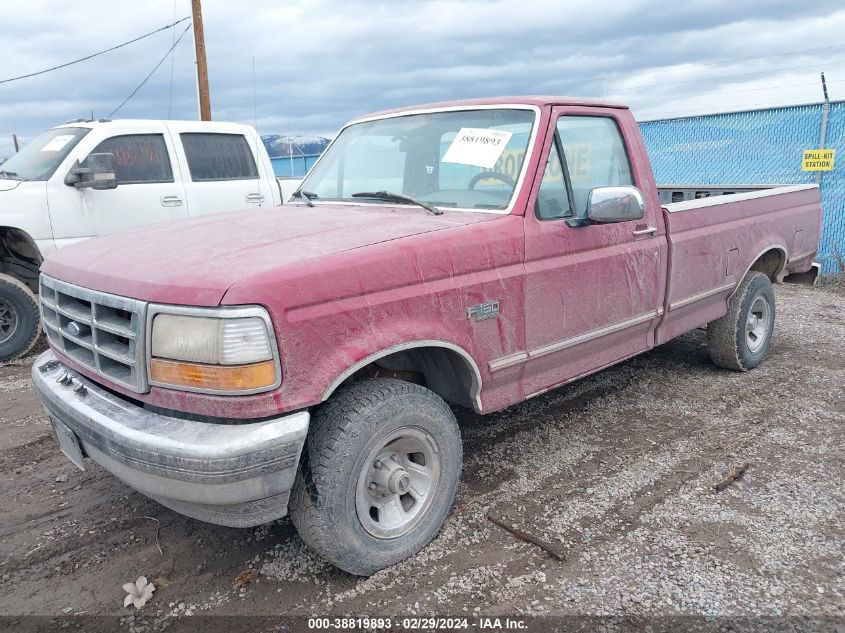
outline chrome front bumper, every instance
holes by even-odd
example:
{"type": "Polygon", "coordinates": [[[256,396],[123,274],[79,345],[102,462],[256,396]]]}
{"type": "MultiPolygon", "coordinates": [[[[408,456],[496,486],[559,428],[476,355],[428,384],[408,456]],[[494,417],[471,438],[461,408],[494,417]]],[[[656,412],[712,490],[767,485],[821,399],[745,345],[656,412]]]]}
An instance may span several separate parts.
{"type": "Polygon", "coordinates": [[[155,413],[113,394],[58,362],[52,351],[46,351],[35,361],[32,372],[34,386],[45,407],[64,446],[77,439],[83,453],[130,486],[178,512],[207,522],[234,527],[247,527],[262,524],[284,516],[310,419],[309,413],[304,411],[258,422],[219,423],[194,421],[155,413]]]}

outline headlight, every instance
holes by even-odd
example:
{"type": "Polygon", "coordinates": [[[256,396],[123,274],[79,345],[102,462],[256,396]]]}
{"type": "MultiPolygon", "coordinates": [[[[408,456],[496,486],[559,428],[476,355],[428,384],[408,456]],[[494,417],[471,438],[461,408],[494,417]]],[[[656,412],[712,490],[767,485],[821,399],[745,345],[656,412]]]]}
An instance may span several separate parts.
{"type": "Polygon", "coordinates": [[[241,308],[204,310],[160,307],[151,311],[150,340],[150,384],[197,391],[220,393],[253,393],[277,386],[280,375],[269,317],[262,308],[241,308]]]}

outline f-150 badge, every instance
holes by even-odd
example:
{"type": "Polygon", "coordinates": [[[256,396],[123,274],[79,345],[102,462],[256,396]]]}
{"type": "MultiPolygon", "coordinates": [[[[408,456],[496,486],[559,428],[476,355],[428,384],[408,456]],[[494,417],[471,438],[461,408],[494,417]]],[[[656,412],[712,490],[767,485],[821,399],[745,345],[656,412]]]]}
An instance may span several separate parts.
{"type": "Polygon", "coordinates": [[[474,319],[477,321],[481,321],[497,317],[500,311],[500,305],[498,300],[495,300],[468,307],[467,310],[467,318],[470,320],[474,319]]]}

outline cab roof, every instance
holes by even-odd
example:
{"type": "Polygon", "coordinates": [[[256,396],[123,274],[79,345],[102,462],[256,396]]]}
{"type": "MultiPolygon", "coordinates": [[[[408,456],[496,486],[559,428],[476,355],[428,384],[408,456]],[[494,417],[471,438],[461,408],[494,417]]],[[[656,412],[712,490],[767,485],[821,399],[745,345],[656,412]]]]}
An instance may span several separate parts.
{"type": "Polygon", "coordinates": [[[211,129],[235,128],[248,128],[248,125],[221,121],[201,121],[189,119],[185,120],[175,119],[113,119],[101,118],[99,119],[75,119],[55,126],[51,129],[66,127],[76,127],[93,128],[101,125],[108,126],[130,128],[165,125],[179,128],[187,126],[193,127],[198,126],[211,129]]]}
{"type": "Polygon", "coordinates": [[[355,120],[413,111],[448,108],[481,106],[510,105],[524,105],[540,107],[551,106],[563,106],[567,105],[576,106],[602,107],[620,109],[628,109],[627,105],[590,98],[585,98],[562,96],[552,96],[532,95],[530,96],[507,96],[448,101],[409,106],[375,112],[357,117],[355,120]]]}

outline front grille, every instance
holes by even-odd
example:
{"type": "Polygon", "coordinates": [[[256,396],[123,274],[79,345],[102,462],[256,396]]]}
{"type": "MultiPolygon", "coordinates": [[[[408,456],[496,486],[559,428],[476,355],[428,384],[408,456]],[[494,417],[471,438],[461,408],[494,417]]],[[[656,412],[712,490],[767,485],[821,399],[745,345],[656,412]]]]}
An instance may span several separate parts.
{"type": "Polygon", "coordinates": [[[141,394],[148,390],[145,361],[144,329],[147,303],[141,301],[96,291],[66,283],[42,274],[40,278],[40,302],[42,319],[48,339],[57,349],[76,362],[108,380],[141,394]]]}

